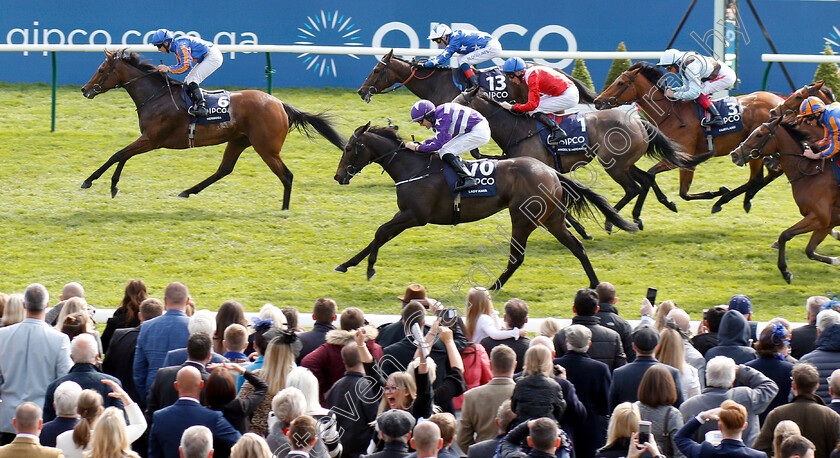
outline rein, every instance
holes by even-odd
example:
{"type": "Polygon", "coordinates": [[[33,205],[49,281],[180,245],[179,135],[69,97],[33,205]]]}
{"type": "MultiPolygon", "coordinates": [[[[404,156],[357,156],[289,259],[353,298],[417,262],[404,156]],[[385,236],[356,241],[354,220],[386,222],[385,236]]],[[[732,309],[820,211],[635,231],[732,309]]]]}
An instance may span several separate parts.
{"type": "Polygon", "coordinates": [[[607,102],[612,105],[621,105],[617,100],[626,90],[632,87],[633,91],[633,99],[630,100],[621,104],[637,103],[641,101],[647,101],[657,106],[659,106],[657,102],[668,100],[670,104],[667,114],[656,124],[665,122],[673,113],[681,123],[681,126],[685,126],[685,122],[677,111],[675,111],[675,105],[674,101],[665,96],[663,91],[655,84],[653,85],[663,93],[663,97],[658,99],[644,97],[646,96],[639,97],[637,89],[634,83],[636,78],[640,75],[639,71],[632,76],[627,76],[625,71],[623,75],[627,77],[629,81],[627,85],[617,94],[606,99],[607,102]]]}
{"type": "Polygon", "coordinates": [[[375,88],[379,81],[388,75],[391,61],[379,60],[384,65],[382,73],[377,78],[369,88],[369,93],[373,94],[377,93],[382,94],[386,94],[394,91],[404,86],[413,79],[424,80],[432,76],[437,71],[433,67],[432,71],[427,76],[423,77],[416,76],[417,67],[411,65],[411,73],[406,79],[395,86],[393,86],[394,82],[386,88],[380,91],[375,88]]]}
{"type": "MultiPolygon", "coordinates": [[[[747,159],[755,159],[772,156],[793,156],[801,159],[805,158],[801,154],[776,152],[770,154],[761,152],[775,135],[776,131],[781,124],[783,116],[778,116],[761,125],[770,131],[758,147],[747,145],[750,149],[748,154],[745,155],[747,159]]],[[[788,181],[791,184],[803,178],[810,176],[814,176],[823,173],[825,160],[824,157],[820,164],[816,166],[816,170],[812,173],[808,173],[801,168],[802,160],[798,163],[797,168],[800,175],[797,177],[788,181]]],[[[740,144],[737,150],[743,154],[744,150],[745,142],[740,144]]]]}
{"type": "MultiPolygon", "coordinates": [[[[383,174],[385,168],[396,158],[396,154],[402,150],[406,149],[404,143],[400,143],[396,148],[373,158],[360,167],[355,164],[357,158],[362,149],[367,149],[367,146],[357,141],[357,137],[354,133],[348,142],[354,141],[354,153],[351,159],[346,161],[342,155],[340,163],[346,163],[345,171],[350,178],[352,178],[361,173],[364,168],[371,163],[378,162],[386,157],[391,156],[389,160],[383,164],[383,174]]],[[[431,168],[432,155],[430,153],[428,162],[426,166],[418,172],[412,174],[412,177],[395,183],[395,186],[410,182],[419,180],[428,177],[430,174],[419,175],[423,172],[431,168]]]]}
{"type": "MultiPolygon", "coordinates": [[[[100,83],[95,83],[91,88],[98,94],[103,93],[101,84],[105,82],[116,70],[118,60],[122,60],[122,56],[115,56],[113,60],[109,61],[110,69],[102,79],[100,83]]],[[[137,81],[160,72],[154,71],[150,71],[123,82],[119,82],[113,86],[115,88],[125,88],[137,81]]],[[[136,111],[138,111],[149,102],[157,97],[164,86],[161,86],[141,103],[137,104],[136,111]]],[[[174,106],[180,111],[180,108],[174,99],[170,83],[169,78],[164,75],[164,79],[174,106]]]]}

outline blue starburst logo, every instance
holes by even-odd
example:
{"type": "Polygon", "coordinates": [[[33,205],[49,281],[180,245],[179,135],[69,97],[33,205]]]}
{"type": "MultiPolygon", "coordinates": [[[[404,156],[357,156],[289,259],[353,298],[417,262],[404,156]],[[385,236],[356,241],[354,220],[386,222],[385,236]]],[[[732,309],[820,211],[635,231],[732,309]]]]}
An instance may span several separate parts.
{"type": "Polygon", "coordinates": [[[831,32],[828,33],[829,37],[824,37],[825,42],[831,45],[840,47],[840,31],[837,26],[833,26],[831,32]]]}
{"type": "MultiPolygon", "coordinates": [[[[300,39],[294,44],[307,45],[334,46],[338,45],[353,46],[362,46],[359,29],[351,22],[352,18],[344,16],[337,11],[327,13],[321,9],[320,14],[307,17],[307,21],[301,26],[296,29],[301,33],[296,36],[300,39]]],[[[306,70],[310,70],[322,77],[328,75],[337,76],[337,69],[334,56],[330,55],[320,55],[308,53],[303,53],[298,56],[306,65],[306,70]]],[[[351,58],[358,59],[356,55],[348,54],[351,58]]]]}

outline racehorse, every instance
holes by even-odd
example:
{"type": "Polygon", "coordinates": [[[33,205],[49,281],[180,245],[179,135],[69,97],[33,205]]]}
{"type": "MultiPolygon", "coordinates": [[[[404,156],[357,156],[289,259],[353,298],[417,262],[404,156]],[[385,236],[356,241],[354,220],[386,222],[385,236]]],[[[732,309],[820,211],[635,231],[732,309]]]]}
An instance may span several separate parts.
{"type": "MultiPolygon", "coordinates": [[[[494,100],[478,92],[479,88],[472,88],[464,94],[460,94],[455,100],[480,112],[490,123],[492,138],[504,152],[504,157],[531,156],[563,172],[568,172],[584,166],[597,157],[606,171],[624,190],[625,194],[615,206],[615,210],[619,211],[643,190],[647,189],[655,183],[650,175],[634,165],[644,155],[669,162],[681,167],[689,167],[693,165],[691,157],[681,151],[680,147],[669,139],[654,125],[647,121],[618,110],[610,110],[584,113],[584,117],[591,147],[586,153],[552,155],[543,144],[538,134],[539,123],[527,114],[514,112],[505,109],[494,100]]],[[[634,222],[642,230],[643,224],[641,219],[642,201],[638,199],[632,213],[634,222]]],[[[610,224],[606,223],[606,229],[610,233],[610,224]]]]}
{"type": "MultiPolygon", "coordinates": [[[[452,67],[422,67],[414,65],[410,62],[394,56],[392,50],[374,66],[371,72],[357,92],[364,101],[369,103],[373,95],[390,92],[395,89],[404,86],[420,98],[429,100],[436,105],[451,101],[462,92],[452,80],[452,67]],[[393,85],[399,85],[390,89],[393,85]]],[[[523,85],[511,85],[506,78],[498,84],[500,90],[506,88],[513,99],[522,102],[527,101],[527,87],[523,85]]]]}
{"type": "MultiPolygon", "coordinates": [[[[232,172],[238,157],[251,145],[284,185],[283,210],[289,209],[293,174],[281,159],[280,152],[290,128],[295,128],[311,138],[313,128],[339,149],[344,149],[344,140],[325,116],[306,113],[261,91],[246,90],[230,92],[230,121],[216,124],[200,124],[196,126],[194,146],[206,146],[228,142],[217,171],[205,180],[179,194],[181,198],[195,194],[232,172]]],[[[141,135],[137,140],[115,153],[81,185],[86,189],[114,164],[119,163],[111,179],[112,198],[118,193],[117,184],[126,161],[133,156],[159,148],[182,149],[191,147],[188,135],[189,117],[183,106],[183,83],[158,72],[155,66],[141,60],[139,53],[113,52],[105,51],[106,58],[91,79],[81,89],[84,96],[90,99],[113,88],[125,88],[135,103],[139,119],[141,135]]]]}
{"type": "Polygon", "coordinates": [[[840,223],[840,191],[830,163],[810,160],[803,156],[802,142],[806,140],[806,136],[790,124],[783,122],[781,116],[776,116],[769,121],[758,126],[745,141],[730,153],[734,163],[740,166],[744,165],[747,161],[778,154],[781,167],[789,181],[795,202],[804,218],[781,233],[778,239],[778,267],[784,279],[790,284],[793,274],[788,270],[785,257],[785,246],[787,241],[797,235],[812,232],[811,237],[806,247],[805,252],[808,258],[836,266],[840,265],[840,258],[821,255],[815,252],[817,246],[830,234],[836,238],[840,238],[840,233],[831,230],[840,223]]]}
{"type": "MultiPolygon", "coordinates": [[[[699,162],[715,156],[720,156],[733,149],[757,126],[768,119],[770,110],[782,102],[781,98],[769,92],[757,92],[737,97],[742,107],[741,117],[744,125],[744,130],[719,136],[714,139],[715,149],[709,150],[705,134],[696,115],[696,104],[692,101],[669,100],[664,94],[666,72],[659,67],[646,62],[637,62],[615,80],[594,102],[598,110],[636,102],[648,118],[664,133],[683,147],[688,154],[696,158],[699,162]]],[[[732,191],[726,187],[698,194],[689,194],[695,168],[680,168],[680,197],[685,200],[710,199],[722,196],[712,207],[712,213],[720,212],[722,205],[738,195],[752,189],[753,193],[745,195],[744,208],[747,213],[751,207],[750,199],[764,184],[762,161],[753,159],[750,163],[750,178],[748,182],[732,191]]],[[[661,161],[647,171],[655,178],[656,174],[674,167],[661,161]]],[[[645,189],[638,199],[643,200],[647,193],[645,189]]]]}
{"type": "Polygon", "coordinates": [[[544,227],[575,255],[581,263],[592,288],[598,285],[598,279],[582,244],[565,226],[566,211],[592,213],[590,206],[594,206],[619,228],[632,232],[638,228],[618,215],[604,198],[590,189],[532,158],[524,157],[495,162],[496,197],[465,197],[460,201],[459,212],[455,212],[455,200],[448,189],[443,172],[443,163],[436,154],[417,153],[404,148],[402,140],[395,129],[373,127],[369,123],[356,129],[348,141],[336,171],[335,180],[345,185],[366,166],[374,162],[380,164],[396,183],[398,211],[392,219],[378,228],[372,242],[358,254],[334,269],[343,273],[368,257],[367,279],[375,274],[374,266],[380,247],[406,229],[428,224],[447,225],[480,220],[490,216],[505,208],[509,209],[512,225],[509,262],[506,269],[492,285],[495,290],[500,289],[523,261],[528,237],[539,226],[544,227]]]}

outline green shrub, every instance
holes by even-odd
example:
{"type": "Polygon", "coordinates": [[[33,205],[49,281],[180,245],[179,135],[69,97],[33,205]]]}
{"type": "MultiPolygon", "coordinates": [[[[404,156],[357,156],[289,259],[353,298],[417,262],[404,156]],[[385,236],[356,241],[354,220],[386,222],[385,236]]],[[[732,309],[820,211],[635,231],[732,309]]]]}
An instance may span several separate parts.
{"type": "MultiPolygon", "coordinates": [[[[620,59],[614,59],[606,77],[602,91],[606,90],[622,73],[632,66],[632,61],[627,58],[622,58],[620,59]]],[[[624,42],[620,42],[616,50],[618,52],[626,52],[627,50],[624,42]]]]}
{"type": "MultiPolygon", "coordinates": [[[[816,71],[814,77],[814,81],[823,80],[825,81],[825,85],[829,87],[837,94],[840,89],[840,75],[837,74],[840,69],[836,63],[820,63],[816,71]]],[[[830,45],[827,44],[823,53],[825,55],[834,55],[830,45]]]]}
{"type": "Polygon", "coordinates": [[[575,66],[571,76],[579,80],[590,89],[593,91],[595,90],[593,82],[590,74],[587,68],[583,59],[575,59],[575,66]]]}

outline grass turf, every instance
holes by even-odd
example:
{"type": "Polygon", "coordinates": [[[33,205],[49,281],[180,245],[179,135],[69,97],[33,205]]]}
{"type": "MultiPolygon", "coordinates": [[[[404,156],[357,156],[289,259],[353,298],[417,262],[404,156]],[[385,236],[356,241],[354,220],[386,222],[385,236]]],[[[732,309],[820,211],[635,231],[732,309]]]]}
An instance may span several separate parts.
{"type": "MultiPolygon", "coordinates": [[[[480,222],[452,227],[430,226],[408,230],[381,248],[375,278],[365,281],[366,261],[343,275],[331,270],[369,244],[375,230],[397,211],[393,184],[375,163],[348,186],[340,186],[333,180],[340,152],[319,136],[313,141],[294,131],[288,135],[281,157],[295,174],[290,211],[281,211],[282,185],[253,151],[247,148],[232,174],[188,200],[175,195],[212,174],[221,159],[222,145],[188,150],[157,150],[131,159],[124,170],[116,199],[109,198],[110,171],[85,191],[78,185],[111,155],[140,135],[133,104],[124,91],[116,90],[86,101],[75,86],[59,87],[56,132],[49,132],[49,86],[0,83],[3,108],[0,112],[0,228],[0,292],[20,292],[30,282],[43,282],[56,298],[64,282],[79,281],[85,286],[90,303],[113,308],[120,301],[126,281],[141,277],[158,298],[168,281],[185,281],[200,308],[216,308],[226,299],[236,299],[253,311],[268,301],[279,306],[294,306],[306,314],[317,297],[334,297],[342,308],[355,305],[370,313],[398,313],[396,297],[412,282],[424,283],[432,297],[458,303],[466,290],[465,279],[472,271],[480,284],[488,281],[476,266],[501,272],[487,253],[493,251],[489,236],[511,229],[506,211],[480,222]]],[[[677,172],[659,174],[658,182],[679,207],[679,214],[668,211],[650,196],[643,214],[644,232],[605,234],[594,220],[583,221],[596,240],[584,242],[599,279],[616,284],[622,313],[634,318],[648,286],[659,288],[659,300],[672,299],[692,313],[723,302],[736,293],[751,295],[758,320],[781,316],[802,322],[806,296],[835,290],[836,268],[809,260],[802,253],[808,237],[801,236],[788,243],[788,261],[795,280],[787,286],[776,268],[777,252],[769,248],[780,232],[800,219],[785,179],[779,179],[756,196],[751,213],[745,214],[738,199],[713,216],[708,201],[679,201],[677,172]]],[[[573,293],[588,283],[579,262],[552,237],[540,229],[530,237],[525,262],[495,299],[497,306],[513,296],[527,300],[534,316],[570,317],[573,293]]],[[[417,98],[403,89],[394,94],[375,96],[368,106],[348,89],[279,89],[274,95],[304,111],[329,113],[346,137],[360,124],[386,125],[388,116],[402,127],[402,135],[426,139],[429,132],[407,122],[408,109],[417,98]]],[[[748,174],[725,157],[700,165],[691,190],[697,191],[742,185],[748,174]]],[[[596,164],[594,178],[578,174],[615,203],[624,193],[596,164]]],[[[819,252],[838,256],[837,242],[829,237],[819,252]]],[[[645,169],[653,163],[644,158],[640,166],[645,169]]],[[[494,144],[483,151],[499,153],[494,144]]]]}

